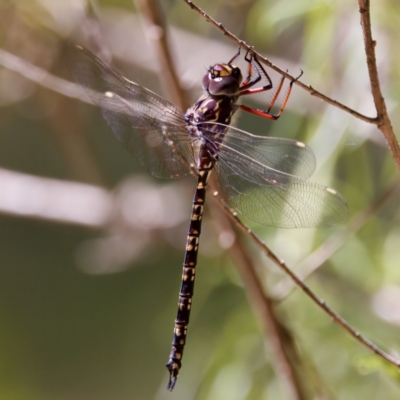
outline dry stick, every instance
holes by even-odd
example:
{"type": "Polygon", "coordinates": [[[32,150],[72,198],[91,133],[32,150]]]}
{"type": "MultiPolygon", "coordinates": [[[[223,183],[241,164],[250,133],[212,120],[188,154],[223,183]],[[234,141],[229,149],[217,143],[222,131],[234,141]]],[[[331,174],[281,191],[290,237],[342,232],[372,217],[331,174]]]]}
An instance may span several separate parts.
{"type": "MultiPolygon", "coordinates": [[[[384,99],[381,92],[375,54],[375,47],[376,43],[372,38],[369,7],[369,0],[358,0],[360,9],[361,23],[363,29],[365,50],[367,59],[367,65],[370,78],[371,90],[377,113],[377,117],[368,117],[317,91],[310,85],[306,85],[298,80],[294,83],[307,91],[312,95],[346,112],[363,121],[377,125],[385,137],[394,159],[400,170],[400,147],[393,130],[384,99]]],[[[210,23],[218,29],[227,37],[245,49],[252,48],[228,30],[220,23],[217,22],[204,11],[197,6],[190,0],[184,0],[190,7],[204,17],[210,23]]],[[[268,59],[253,50],[259,60],[272,69],[293,81],[294,77],[278,67],[268,59]]]]}
{"type": "Polygon", "coordinates": [[[372,39],[371,23],[370,18],[370,0],[358,0],[360,11],[361,26],[362,26],[366,59],[371,87],[371,91],[377,113],[377,125],[379,129],[383,134],[386,139],[398,168],[400,169],[400,151],[399,144],[395,136],[391,122],[387,112],[386,104],[381,91],[377,67],[375,52],[376,41],[372,39]]]}
{"type": "Polygon", "coordinates": [[[331,316],[335,323],[336,323],[342,327],[352,336],[358,341],[363,344],[375,353],[384,359],[397,367],[400,367],[400,361],[385,352],[365,337],[358,332],[343,318],[331,308],[327,304],[327,303],[316,295],[294,272],[287,267],[284,261],[279,259],[251,229],[244,224],[230,208],[222,198],[218,198],[219,202],[221,206],[228,215],[235,220],[235,223],[250,237],[265,254],[272,261],[286,274],[294,281],[296,285],[302,289],[322,310],[331,316]]]}
{"type": "MultiPolygon", "coordinates": [[[[290,75],[287,71],[283,70],[277,66],[268,59],[257,52],[244,41],[240,39],[222,25],[207,14],[207,13],[197,6],[190,0],[183,0],[194,10],[205,18],[210,23],[218,29],[228,38],[236,43],[241,47],[247,50],[251,49],[256,56],[258,60],[272,69],[284,76],[290,80],[295,80],[294,76],[290,75]]],[[[297,85],[314,96],[354,116],[359,119],[369,123],[376,124],[379,122],[377,118],[368,117],[354,110],[331,98],[314,89],[311,85],[307,85],[296,79],[295,84],[297,85]]]]}
{"type": "MultiPolygon", "coordinates": [[[[366,208],[354,216],[348,224],[345,229],[333,235],[318,248],[304,259],[295,269],[300,271],[302,281],[305,279],[325,262],[353,236],[358,231],[362,228],[371,217],[375,216],[377,212],[393,198],[395,194],[399,193],[400,187],[400,182],[398,181],[392,185],[376,200],[366,208]]],[[[275,300],[281,300],[289,295],[296,286],[288,277],[275,285],[272,293],[275,300]]]]}
{"type": "Polygon", "coordinates": [[[82,96],[82,90],[80,86],[76,84],[55,76],[43,69],[34,65],[23,59],[5,50],[0,48],[0,65],[10,70],[19,74],[43,87],[71,98],[75,98],[87,103],[92,104],[86,97],[82,96]]]}
{"type": "Polygon", "coordinates": [[[245,292],[253,308],[257,313],[262,324],[264,338],[268,340],[268,346],[272,355],[272,365],[277,375],[281,380],[283,384],[283,388],[287,393],[287,399],[307,399],[305,392],[300,379],[293,364],[295,360],[293,356],[298,353],[294,345],[294,340],[285,340],[285,335],[287,338],[287,328],[283,327],[277,317],[276,309],[274,301],[264,293],[264,289],[256,272],[252,261],[248,255],[244,250],[242,244],[237,245],[237,239],[231,250],[231,258],[235,261],[236,267],[246,288],[245,292]]]}
{"type": "MultiPolygon", "coordinates": [[[[293,399],[301,400],[307,398],[300,378],[294,365],[296,359],[297,351],[294,340],[287,340],[289,335],[287,328],[283,327],[277,316],[274,300],[264,293],[265,290],[262,285],[253,262],[245,250],[242,241],[240,241],[236,227],[230,219],[226,217],[225,213],[218,212],[214,214],[217,219],[218,226],[224,231],[232,232],[234,236],[234,242],[229,251],[229,256],[240,274],[241,280],[244,285],[246,295],[262,326],[263,331],[264,341],[271,352],[273,361],[271,364],[283,384],[283,389],[286,391],[288,400],[293,399]]],[[[215,182],[210,182],[210,189],[214,194],[214,198],[218,196],[215,187],[215,182]]]]}
{"type": "Polygon", "coordinates": [[[167,33],[168,31],[159,10],[159,6],[154,4],[154,0],[133,0],[139,10],[141,11],[140,15],[142,18],[148,38],[151,40],[157,53],[157,57],[161,66],[161,68],[159,72],[160,82],[163,87],[164,93],[168,94],[169,100],[173,102],[176,106],[182,110],[186,110],[189,106],[186,94],[180,85],[180,81],[176,71],[169,47],[167,33]]]}

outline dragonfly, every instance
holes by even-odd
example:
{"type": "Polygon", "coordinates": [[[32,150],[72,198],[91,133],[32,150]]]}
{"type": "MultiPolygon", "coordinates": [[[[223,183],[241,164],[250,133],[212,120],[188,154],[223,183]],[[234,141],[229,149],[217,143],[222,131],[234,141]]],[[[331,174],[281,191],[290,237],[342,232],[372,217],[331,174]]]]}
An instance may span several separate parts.
{"type": "Polygon", "coordinates": [[[179,293],[178,308],[174,326],[172,346],[166,366],[169,372],[168,390],[173,391],[181,367],[192,303],[200,236],[207,184],[212,170],[216,175],[220,191],[230,206],[239,213],[261,225],[290,228],[329,227],[341,222],[347,217],[348,207],[344,198],[335,190],[307,180],[317,167],[314,154],[306,144],[292,139],[257,136],[231,126],[230,122],[236,111],[241,110],[272,120],[277,120],[285,109],[294,83],[298,78],[291,80],[279,110],[276,114],[271,111],[282,89],[285,77],[281,79],[266,110],[256,109],[238,103],[242,96],[263,92],[273,88],[272,81],[257,57],[250,51],[243,57],[247,63],[247,73],[244,79],[240,68],[232,64],[240,54],[240,50],[226,63],[218,63],[208,68],[202,80],[204,93],[185,114],[172,104],[152,91],[126,78],[82,46],[77,45],[71,48],[67,63],[76,82],[84,88],[91,101],[100,108],[103,117],[119,141],[153,176],[166,179],[180,179],[195,172],[197,178],[183,264],[182,279],[179,293]]]}

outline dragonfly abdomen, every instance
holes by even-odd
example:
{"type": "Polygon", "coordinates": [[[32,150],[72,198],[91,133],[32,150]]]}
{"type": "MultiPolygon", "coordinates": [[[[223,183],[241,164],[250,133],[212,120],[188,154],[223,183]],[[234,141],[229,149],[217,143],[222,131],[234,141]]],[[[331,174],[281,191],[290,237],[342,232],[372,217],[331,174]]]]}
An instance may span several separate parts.
{"type": "Polygon", "coordinates": [[[200,147],[198,163],[198,180],[196,189],[193,200],[191,219],[188,232],[185,255],[183,265],[182,280],[179,294],[178,309],[177,316],[175,320],[174,331],[171,351],[168,362],[166,366],[170,373],[170,377],[168,385],[168,389],[172,391],[179,373],[184,347],[186,343],[187,328],[189,321],[194,291],[195,274],[199,245],[203,212],[206,194],[206,190],[208,179],[214,166],[215,162],[205,144],[200,147]]]}

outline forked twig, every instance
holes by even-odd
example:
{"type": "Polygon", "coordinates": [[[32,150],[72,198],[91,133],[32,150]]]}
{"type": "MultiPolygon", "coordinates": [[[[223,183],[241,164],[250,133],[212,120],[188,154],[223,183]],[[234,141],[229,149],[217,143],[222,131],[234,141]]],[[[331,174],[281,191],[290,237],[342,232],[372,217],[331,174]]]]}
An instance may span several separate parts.
{"type": "MultiPolygon", "coordinates": [[[[372,38],[372,34],[370,18],[370,0],[358,0],[360,10],[361,24],[363,30],[365,50],[368,70],[370,78],[371,90],[377,114],[377,117],[368,117],[316,90],[311,85],[307,85],[298,80],[294,83],[311,94],[327,103],[340,109],[367,123],[375,124],[385,137],[394,159],[400,170],[400,147],[393,130],[392,124],[388,115],[385,101],[381,91],[376,61],[375,50],[376,43],[372,38]]],[[[196,5],[190,0],[183,0],[195,11],[201,15],[210,23],[222,32],[228,38],[247,50],[251,49],[258,59],[258,60],[277,72],[291,80],[295,78],[277,66],[271,61],[254,50],[244,41],[240,39],[196,5]]]]}
{"type": "Polygon", "coordinates": [[[375,53],[376,41],[373,40],[372,35],[370,15],[370,0],[358,0],[360,14],[361,24],[363,32],[364,43],[366,58],[371,87],[371,92],[374,102],[377,114],[376,123],[386,140],[391,151],[398,168],[400,169],[400,147],[395,135],[393,129],[387,110],[385,100],[382,94],[380,84],[375,53]]]}
{"type": "MultiPolygon", "coordinates": [[[[205,18],[206,20],[218,29],[228,38],[246,50],[251,50],[256,55],[258,60],[285,77],[292,81],[296,78],[291,75],[285,70],[281,69],[267,58],[257,52],[249,45],[244,41],[240,39],[227,29],[220,23],[215,20],[190,0],[182,0],[186,3],[195,11],[205,18]]],[[[369,117],[362,114],[314,89],[311,85],[307,85],[296,79],[295,84],[308,92],[312,95],[350,114],[363,121],[374,124],[378,124],[378,121],[376,117],[369,117]]]]}

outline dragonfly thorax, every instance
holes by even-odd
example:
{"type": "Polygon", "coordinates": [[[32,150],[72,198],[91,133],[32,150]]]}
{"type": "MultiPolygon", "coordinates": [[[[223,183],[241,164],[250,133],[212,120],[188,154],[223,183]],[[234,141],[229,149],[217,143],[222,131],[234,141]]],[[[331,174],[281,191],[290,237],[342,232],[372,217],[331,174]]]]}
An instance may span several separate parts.
{"type": "MultiPolygon", "coordinates": [[[[242,80],[241,70],[237,67],[229,63],[225,64],[216,64],[208,69],[207,73],[203,76],[202,85],[205,93],[192,107],[188,109],[184,120],[190,124],[197,125],[206,122],[215,122],[219,124],[228,125],[230,124],[232,116],[238,108],[237,103],[239,96],[239,91],[242,80]]],[[[222,133],[227,128],[221,125],[216,125],[213,130],[217,133],[222,133]]],[[[212,127],[208,126],[206,130],[210,131],[212,127]]]]}
{"type": "Polygon", "coordinates": [[[205,122],[215,122],[219,124],[229,125],[231,121],[232,116],[238,108],[236,104],[239,96],[214,96],[205,94],[201,97],[192,107],[188,109],[185,115],[185,119],[189,124],[198,125],[205,122]]]}

